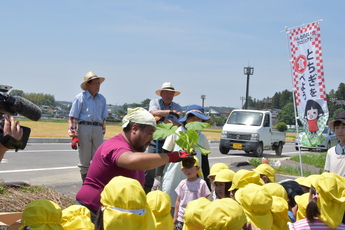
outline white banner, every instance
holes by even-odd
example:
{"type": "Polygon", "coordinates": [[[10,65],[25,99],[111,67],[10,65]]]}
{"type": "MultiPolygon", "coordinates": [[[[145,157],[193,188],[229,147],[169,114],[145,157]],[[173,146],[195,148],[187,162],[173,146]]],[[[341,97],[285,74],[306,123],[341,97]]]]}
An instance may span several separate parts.
{"type": "Polygon", "coordinates": [[[326,94],[324,77],[322,53],[321,42],[321,36],[319,22],[315,22],[286,32],[288,33],[289,46],[291,57],[291,64],[293,76],[293,80],[296,106],[299,119],[303,125],[304,133],[302,137],[301,144],[304,146],[315,146],[323,142],[324,137],[321,134],[327,124],[327,122],[329,115],[326,94]]]}

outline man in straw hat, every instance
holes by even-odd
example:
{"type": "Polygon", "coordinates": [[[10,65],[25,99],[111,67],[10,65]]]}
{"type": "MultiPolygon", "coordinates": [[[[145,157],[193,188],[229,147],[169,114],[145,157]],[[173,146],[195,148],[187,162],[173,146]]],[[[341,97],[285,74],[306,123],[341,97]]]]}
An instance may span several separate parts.
{"type": "Polygon", "coordinates": [[[84,181],[91,161],[97,148],[103,143],[103,139],[105,132],[105,120],[108,116],[108,114],[105,97],[99,93],[100,85],[106,78],[99,77],[93,72],[89,72],[84,76],[84,80],[80,87],[84,91],[75,96],[69,115],[69,128],[68,132],[72,140],[71,147],[76,150],[79,149],[79,158],[80,162],[78,166],[80,170],[82,180],[84,181]]]}
{"type": "Polygon", "coordinates": [[[336,115],[336,116],[334,120],[330,121],[328,125],[335,133],[339,140],[339,143],[335,146],[331,148],[327,151],[327,154],[324,169],[327,172],[332,172],[336,173],[341,176],[345,177],[345,112],[341,112],[336,115]]]}
{"type": "MultiPolygon", "coordinates": [[[[152,115],[156,118],[157,122],[172,123],[178,126],[180,126],[179,117],[182,112],[182,107],[178,104],[173,101],[174,97],[180,94],[180,92],[175,90],[175,89],[171,82],[164,82],[161,89],[156,90],[156,94],[162,98],[158,99],[153,99],[150,101],[149,110],[152,115]]],[[[146,177],[145,191],[150,192],[154,182],[155,175],[157,178],[161,177],[162,171],[163,173],[164,165],[160,168],[146,171],[145,177],[146,177]]],[[[163,153],[164,150],[162,149],[165,139],[158,140],[152,140],[149,146],[148,152],[153,153],[163,153]]],[[[160,185],[160,180],[156,179],[155,185],[155,189],[159,189],[160,185]]]]}
{"type": "Polygon", "coordinates": [[[97,150],[91,163],[89,171],[83,184],[76,197],[78,203],[90,208],[92,218],[100,207],[100,194],[107,183],[115,176],[126,176],[138,180],[143,187],[145,180],[144,170],[153,169],[169,162],[177,162],[189,156],[188,152],[178,151],[162,154],[152,154],[144,152],[152,139],[154,133],[156,129],[156,121],[152,114],[142,108],[135,108],[129,109],[127,114],[122,121],[123,132],[104,142],[97,150]]]}

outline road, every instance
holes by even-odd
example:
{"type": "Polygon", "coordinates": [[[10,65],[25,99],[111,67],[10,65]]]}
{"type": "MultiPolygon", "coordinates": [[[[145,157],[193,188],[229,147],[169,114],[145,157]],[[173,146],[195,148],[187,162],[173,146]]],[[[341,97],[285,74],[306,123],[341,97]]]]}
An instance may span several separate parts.
{"type": "MultiPolygon", "coordinates": [[[[26,148],[17,152],[12,150],[8,151],[0,165],[0,178],[2,178],[3,182],[23,182],[34,185],[45,185],[54,189],[64,194],[74,197],[81,185],[81,180],[79,170],[77,166],[78,162],[78,153],[76,150],[72,150],[69,143],[28,143],[26,148]]],[[[244,162],[253,157],[239,150],[232,150],[226,155],[221,154],[218,149],[219,143],[210,142],[212,153],[209,157],[210,166],[218,162],[222,162],[228,165],[235,162],[244,162]]],[[[299,153],[294,149],[294,143],[286,143],[284,146],[282,155],[280,157],[276,157],[274,152],[269,150],[264,150],[264,156],[276,160],[283,160],[299,153]]]]}

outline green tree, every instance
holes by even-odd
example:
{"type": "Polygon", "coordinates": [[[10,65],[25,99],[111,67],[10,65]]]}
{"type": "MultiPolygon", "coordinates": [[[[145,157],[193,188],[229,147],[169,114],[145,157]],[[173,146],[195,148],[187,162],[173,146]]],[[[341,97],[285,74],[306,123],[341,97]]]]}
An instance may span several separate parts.
{"type": "Polygon", "coordinates": [[[18,96],[22,97],[24,93],[22,90],[18,90],[14,89],[10,91],[12,92],[9,93],[9,95],[14,96],[18,96]]]}
{"type": "Polygon", "coordinates": [[[278,122],[276,126],[276,129],[281,132],[284,132],[288,129],[286,123],[282,122],[278,122]]]}
{"type": "Polygon", "coordinates": [[[295,119],[294,106],[292,102],[291,102],[287,104],[286,104],[283,108],[278,114],[278,121],[280,122],[284,122],[289,125],[294,125],[295,123],[295,119]]]}

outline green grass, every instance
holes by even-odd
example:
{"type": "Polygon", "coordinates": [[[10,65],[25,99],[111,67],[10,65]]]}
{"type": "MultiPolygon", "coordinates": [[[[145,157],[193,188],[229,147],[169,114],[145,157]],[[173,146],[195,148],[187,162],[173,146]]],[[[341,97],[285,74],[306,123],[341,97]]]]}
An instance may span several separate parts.
{"type": "MultiPolygon", "coordinates": [[[[323,173],[323,168],[324,166],[327,153],[326,152],[323,152],[319,153],[306,153],[302,155],[302,162],[306,164],[315,166],[316,167],[320,168],[319,174],[323,173]]],[[[291,175],[300,176],[301,172],[300,167],[285,166],[283,165],[279,167],[274,167],[275,171],[275,173],[280,174],[291,175]]],[[[254,158],[250,158],[248,161],[250,164],[256,167],[261,164],[262,160],[263,159],[254,158]]],[[[300,155],[296,155],[288,159],[290,160],[298,162],[300,161],[299,156],[300,155]]],[[[303,170],[303,175],[306,176],[313,174],[310,170],[304,169],[303,170]]]]}
{"type": "MultiPolygon", "coordinates": [[[[312,165],[319,168],[323,168],[324,166],[327,153],[328,152],[323,152],[319,153],[309,153],[301,155],[302,157],[302,162],[306,164],[312,165]]],[[[292,157],[288,160],[292,160],[298,162],[299,162],[299,155],[297,155],[292,157]]]]}

